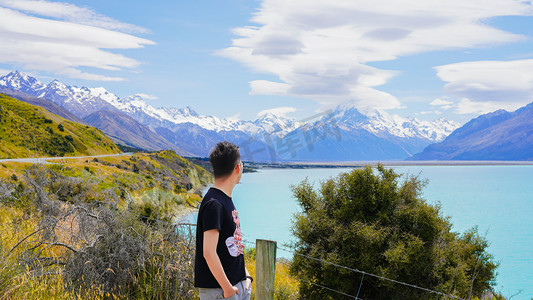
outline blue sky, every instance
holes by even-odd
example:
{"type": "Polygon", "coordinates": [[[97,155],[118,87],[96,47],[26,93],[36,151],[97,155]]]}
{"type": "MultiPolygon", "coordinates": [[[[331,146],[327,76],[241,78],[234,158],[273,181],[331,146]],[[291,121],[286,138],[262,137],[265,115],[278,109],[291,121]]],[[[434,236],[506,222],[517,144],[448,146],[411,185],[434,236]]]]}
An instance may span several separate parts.
{"type": "Polygon", "coordinates": [[[54,79],[73,85],[105,88],[121,97],[144,93],[148,102],[155,106],[178,107],[190,106],[201,114],[254,120],[258,113],[269,110],[295,118],[303,118],[338,105],[353,105],[362,110],[383,109],[392,114],[430,120],[442,117],[463,123],[480,114],[499,109],[513,110],[533,101],[533,6],[530,1],[494,0],[403,1],[399,0],[359,1],[328,0],[198,1],[70,1],[0,0],[0,74],[16,69],[33,75],[46,83],[54,79]]]}

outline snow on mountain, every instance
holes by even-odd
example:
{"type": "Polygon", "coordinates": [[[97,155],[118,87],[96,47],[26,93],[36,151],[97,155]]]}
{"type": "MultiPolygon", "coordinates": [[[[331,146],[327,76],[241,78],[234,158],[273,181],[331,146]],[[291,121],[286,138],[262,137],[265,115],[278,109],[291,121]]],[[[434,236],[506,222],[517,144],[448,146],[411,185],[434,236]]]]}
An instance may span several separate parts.
{"type": "MultiPolygon", "coordinates": [[[[257,133],[268,134],[274,134],[279,137],[285,136],[288,133],[296,129],[302,125],[302,123],[292,119],[270,113],[265,113],[253,122],[254,125],[261,128],[263,131],[256,131],[257,133]]],[[[252,132],[250,127],[248,131],[252,132]]]]}
{"type": "Polygon", "coordinates": [[[155,107],[149,104],[139,95],[133,95],[111,101],[109,103],[118,109],[126,113],[135,117],[143,114],[156,120],[162,122],[167,121],[174,124],[189,123],[195,124],[207,129],[216,131],[227,130],[234,130],[233,121],[232,121],[211,116],[199,116],[194,110],[189,107],[184,109],[172,108],[155,107]]]}
{"type": "Polygon", "coordinates": [[[172,124],[180,124],[189,123],[197,125],[205,129],[217,132],[226,131],[242,131],[252,135],[259,135],[267,132],[271,132],[275,131],[284,134],[295,129],[296,122],[287,118],[270,114],[264,115],[254,121],[248,121],[228,119],[221,119],[215,116],[208,116],[200,115],[190,107],[182,108],[173,108],[155,107],[149,104],[139,95],[133,95],[109,102],[120,110],[135,117],[141,118],[142,114],[154,119],[150,121],[144,116],[145,123],[159,123],[150,125],[158,127],[165,127],[172,130],[173,128],[172,124]]]}
{"type": "Polygon", "coordinates": [[[388,113],[381,111],[377,111],[369,113],[369,122],[362,127],[375,134],[384,133],[400,137],[413,137],[424,138],[433,141],[441,141],[447,137],[454,130],[460,127],[461,124],[441,118],[431,122],[419,120],[413,117],[408,118],[404,118],[397,115],[389,115],[388,113]]]}
{"type": "Polygon", "coordinates": [[[485,114],[471,120],[448,136],[444,141],[427,146],[423,151],[408,159],[413,160],[517,160],[533,160],[533,119],[533,102],[513,112],[509,112],[504,110],[498,110],[491,113],[485,114]]]}
{"type": "Polygon", "coordinates": [[[81,118],[102,109],[114,110],[114,107],[108,103],[119,97],[102,88],[93,88],[69,86],[55,80],[46,85],[35,78],[17,71],[14,71],[0,78],[0,86],[16,91],[23,92],[35,97],[50,100],[56,104],[70,111],[81,118]]]}
{"type": "Polygon", "coordinates": [[[28,91],[36,91],[44,89],[46,85],[35,78],[21,73],[17,71],[14,71],[0,78],[0,86],[2,86],[14,90],[23,92],[31,94],[28,91]]]}
{"type": "Polygon", "coordinates": [[[387,136],[393,136],[405,138],[421,138],[436,142],[444,140],[450,133],[461,126],[461,124],[441,118],[433,121],[422,121],[412,117],[406,118],[396,115],[391,115],[384,111],[375,110],[367,112],[364,114],[358,111],[355,107],[349,106],[339,106],[332,114],[337,121],[339,126],[345,130],[354,129],[364,129],[380,137],[387,136]]]}
{"type": "MultiPolygon", "coordinates": [[[[55,80],[46,85],[30,76],[15,71],[0,78],[0,85],[10,89],[25,92],[33,96],[50,100],[82,118],[101,110],[119,111],[128,115],[156,132],[158,128],[166,128],[165,134],[169,137],[196,140],[191,136],[201,128],[206,136],[204,143],[214,137],[233,138],[242,140],[245,135],[261,140],[268,136],[281,139],[290,133],[305,125],[304,131],[322,126],[318,120],[303,122],[270,113],[262,114],[252,121],[219,118],[215,116],[200,115],[190,107],[176,108],[156,107],[150,104],[140,95],[133,95],[121,98],[102,87],[96,88],[69,86],[55,80]],[[214,136],[207,132],[213,132],[214,136]]],[[[461,124],[441,118],[431,122],[391,115],[383,111],[374,111],[362,113],[352,105],[343,105],[324,116],[319,120],[333,122],[348,136],[355,134],[372,135],[378,138],[391,141],[410,152],[428,144],[442,141],[461,124]]],[[[170,141],[177,145],[185,141],[170,141]]]]}

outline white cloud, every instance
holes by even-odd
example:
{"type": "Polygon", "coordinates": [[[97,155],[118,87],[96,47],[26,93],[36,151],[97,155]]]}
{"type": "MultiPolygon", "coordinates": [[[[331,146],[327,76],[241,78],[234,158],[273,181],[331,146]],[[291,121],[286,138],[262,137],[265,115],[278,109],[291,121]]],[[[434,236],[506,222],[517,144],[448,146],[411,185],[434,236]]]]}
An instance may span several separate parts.
{"type": "Polygon", "coordinates": [[[430,104],[430,105],[437,106],[444,106],[453,104],[453,102],[451,101],[441,99],[437,98],[438,99],[434,99],[430,104]]]}
{"type": "Polygon", "coordinates": [[[291,113],[297,111],[297,109],[293,107],[276,107],[278,108],[274,108],[263,110],[258,113],[257,114],[258,117],[262,116],[266,114],[272,114],[278,116],[286,117],[286,114],[291,113]]]}
{"type": "Polygon", "coordinates": [[[74,23],[99,27],[111,30],[115,30],[125,32],[131,32],[146,33],[148,30],[139,26],[120,22],[111,18],[100,14],[91,9],[84,7],[80,7],[73,4],[58,2],[53,2],[41,0],[0,0],[0,6],[20,11],[26,13],[68,21],[74,23]]]}
{"type": "Polygon", "coordinates": [[[443,113],[437,110],[433,110],[435,111],[422,111],[418,113],[415,113],[415,115],[417,114],[424,115],[431,114],[440,115],[443,113]]]}
{"type": "Polygon", "coordinates": [[[157,96],[146,94],[141,93],[137,93],[136,95],[142,97],[143,99],[150,100],[157,100],[158,98],[157,96]]]}
{"type": "Polygon", "coordinates": [[[260,8],[250,21],[258,25],[237,28],[233,31],[238,37],[233,40],[231,47],[221,50],[217,54],[239,61],[259,73],[273,74],[278,77],[278,81],[257,80],[251,82],[251,94],[268,94],[307,98],[326,105],[334,105],[349,100],[354,100],[360,108],[398,108],[402,104],[393,96],[377,88],[399,73],[368,66],[369,62],[392,60],[403,56],[444,49],[464,49],[501,44],[521,40],[525,37],[497,29],[483,23],[484,19],[497,16],[518,15],[531,15],[533,10],[529,3],[518,0],[449,0],[445,1],[437,0],[419,1],[403,0],[359,1],[331,0],[264,0],[260,8]]]}
{"type": "Polygon", "coordinates": [[[250,82],[251,91],[250,92],[251,95],[287,95],[289,89],[291,85],[284,83],[273,82],[265,80],[256,80],[250,82]]]}
{"type": "Polygon", "coordinates": [[[520,107],[522,105],[517,105],[502,107],[501,103],[492,101],[478,102],[474,102],[467,98],[463,98],[457,105],[456,113],[461,114],[483,114],[495,111],[503,108],[508,110],[513,111],[520,107]]]}
{"type": "MultiPolygon", "coordinates": [[[[10,5],[15,6],[12,1],[2,1],[0,5],[0,40],[0,62],[17,66],[27,70],[46,71],[71,77],[89,80],[110,81],[120,81],[124,78],[106,76],[84,72],[81,68],[92,68],[117,71],[123,68],[135,68],[140,64],[138,61],[110,51],[106,49],[132,49],[154,44],[154,42],[128,34],[103,28],[75,23],[67,21],[54,20],[32,16],[6,7],[10,5]]],[[[43,5],[69,5],[58,3],[53,4],[45,1],[35,1],[43,5]]],[[[29,1],[21,1],[22,4],[29,1]]]]}
{"type": "Polygon", "coordinates": [[[435,106],[437,106],[441,108],[442,109],[449,109],[453,107],[453,102],[451,101],[441,99],[437,98],[438,99],[434,99],[430,104],[430,105],[435,106]]]}
{"type": "Polygon", "coordinates": [[[0,70],[0,76],[2,76],[6,75],[12,71],[13,70],[1,69],[0,70]]]}
{"type": "Polygon", "coordinates": [[[448,83],[445,86],[446,91],[462,98],[457,107],[457,112],[465,114],[470,113],[484,113],[496,110],[501,108],[509,110],[514,110],[533,101],[533,59],[523,59],[525,60],[501,61],[486,61],[466,62],[447,65],[436,67],[437,75],[444,81],[448,83]]]}
{"type": "Polygon", "coordinates": [[[228,120],[236,122],[240,120],[240,117],[241,113],[239,112],[234,115],[226,118],[228,120]]]}

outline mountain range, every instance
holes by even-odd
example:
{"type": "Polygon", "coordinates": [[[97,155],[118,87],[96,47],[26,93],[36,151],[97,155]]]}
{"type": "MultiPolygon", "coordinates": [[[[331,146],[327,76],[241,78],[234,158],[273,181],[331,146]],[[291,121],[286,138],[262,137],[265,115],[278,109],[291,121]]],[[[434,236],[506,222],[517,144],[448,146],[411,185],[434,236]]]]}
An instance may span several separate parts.
{"type": "Polygon", "coordinates": [[[296,120],[272,114],[264,114],[252,121],[228,119],[199,115],[191,107],[179,108],[155,107],[151,105],[140,95],[133,95],[121,98],[103,88],[93,88],[70,86],[53,79],[48,85],[31,76],[15,71],[0,78],[0,89],[8,91],[29,97],[48,100],[84,122],[102,130],[116,142],[148,150],[172,149],[181,154],[193,156],[206,156],[214,143],[223,140],[228,140],[240,146],[245,160],[271,161],[275,160],[308,161],[391,160],[399,160],[407,158],[421,151],[428,145],[440,142],[456,129],[461,125],[442,118],[431,122],[393,116],[381,111],[375,111],[363,113],[351,105],[340,106],[335,109],[321,113],[303,120],[296,120]]]}
{"type": "Polygon", "coordinates": [[[409,160],[522,160],[533,160],[533,102],[513,112],[498,110],[491,113],[485,114],[473,119],[449,135],[444,141],[430,145],[420,153],[413,156],[409,160]]]}

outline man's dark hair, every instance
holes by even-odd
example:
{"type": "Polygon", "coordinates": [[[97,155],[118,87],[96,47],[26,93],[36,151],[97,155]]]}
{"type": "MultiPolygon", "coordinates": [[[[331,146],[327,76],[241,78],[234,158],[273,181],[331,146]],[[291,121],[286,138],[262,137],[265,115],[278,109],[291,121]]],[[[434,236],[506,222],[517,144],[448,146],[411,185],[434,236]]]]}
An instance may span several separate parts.
{"type": "Polygon", "coordinates": [[[209,154],[209,159],[213,168],[215,178],[217,178],[225,176],[230,175],[240,159],[239,147],[234,144],[227,141],[223,141],[216,144],[211,150],[209,154]]]}

